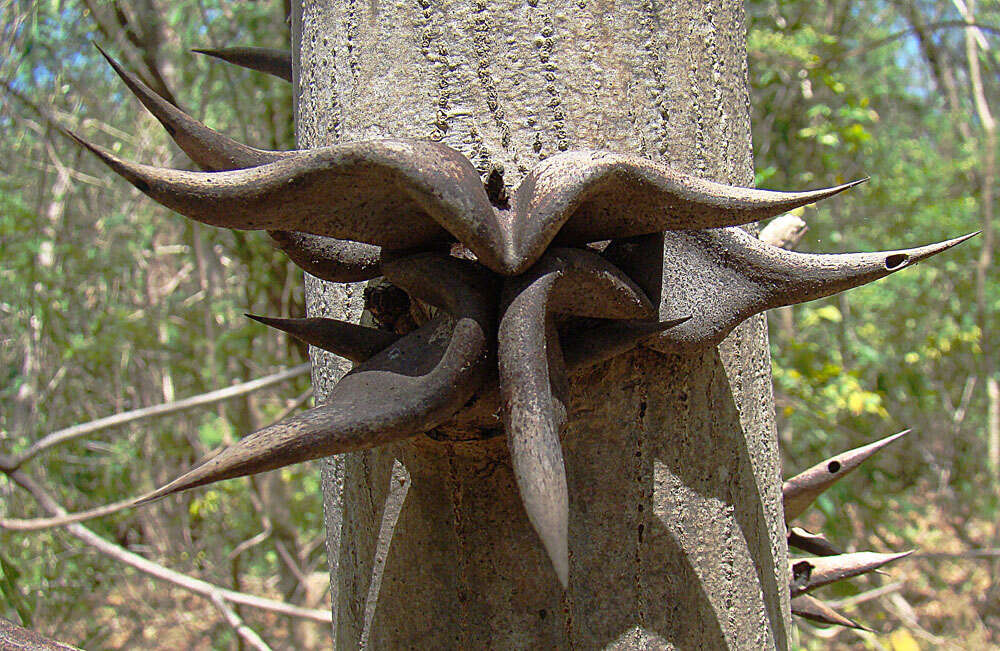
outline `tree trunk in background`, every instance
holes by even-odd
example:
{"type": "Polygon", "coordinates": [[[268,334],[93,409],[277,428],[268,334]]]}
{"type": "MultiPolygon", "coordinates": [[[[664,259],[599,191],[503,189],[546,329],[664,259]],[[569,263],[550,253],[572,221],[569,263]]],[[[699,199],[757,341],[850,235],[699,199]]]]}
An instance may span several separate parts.
{"type": "MultiPolygon", "coordinates": [[[[664,356],[642,348],[576,378],[564,446],[570,496],[571,587],[564,593],[522,508],[503,437],[459,443],[439,443],[427,437],[327,462],[324,473],[337,646],[383,648],[784,648],[789,621],[786,557],[765,323],[757,317],[740,328],[720,347],[695,356],[664,356]],[[399,512],[393,532],[382,516],[399,512]]],[[[560,1],[307,0],[293,22],[297,62],[297,134],[302,148],[389,136],[439,139],[467,156],[484,173],[499,163],[510,191],[536,162],[565,149],[599,148],[638,153],[708,178],[742,185],[752,181],[743,6],[732,0],[560,1]]],[[[361,318],[362,287],[326,285],[309,280],[309,313],[361,318]]],[[[320,398],[346,367],[328,355],[314,355],[314,378],[320,398]]],[[[656,237],[641,243],[655,250],[656,237]]]]}

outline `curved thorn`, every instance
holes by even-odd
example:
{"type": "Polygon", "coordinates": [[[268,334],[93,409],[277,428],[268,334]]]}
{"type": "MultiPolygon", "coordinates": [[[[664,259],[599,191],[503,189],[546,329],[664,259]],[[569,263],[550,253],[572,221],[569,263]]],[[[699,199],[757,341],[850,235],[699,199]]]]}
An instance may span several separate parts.
{"type": "Polygon", "coordinates": [[[601,151],[575,151],[552,156],[536,166],[517,190],[514,200],[518,253],[526,258],[541,252],[558,233],[558,241],[575,244],[654,233],[666,230],[716,228],[758,221],[832,196],[867,180],[863,179],[838,186],[809,192],[777,192],[724,185],[685,174],[639,156],[601,151]]]}
{"type": "Polygon", "coordinates": [[[694,315],[690,321],[649,340],[644,345],[666,352],[701,349],[718,343],[742,321],[764,310],[821,298],[877,280],[966,241],[976,233],[917,248],[871,253],[843,254],[804,254],[767,245],[737,227],[696,231],[666,231],[653,242],[639,238],[633,242],[609,246],[608,256],[627,273],[642,283],[647,292],[660,294],[661,314],[688,313],[694,315]],[[650,275],[650,266],[658,273],[650,275]]]}
{"type": "Polygon", "coordinates": [[[268,326],[284,331],[309,344],[348,359],[357,364],[363,363],[398,340],[401,336],[387,331],[329,318],[316,317],[308,318],[276,318],[246,314],[247,317],[268,326]]]}
{"type": "Polygon", "coordinates": [[[795,615],[821,624],[836,625],[872,632],[871,629],[856,622],[839,613],[823,602],[808,594],[804,594],[791,599],[791,612],[795,615]]]}
{"type": "Polygon", "coordinates": [[[819,556],[830,556],[843,554],[843,551],[831,543],[823,536],[819,534],[814,534],[800,527],[793,527],[789,529],[787,539],[788,545],[805,552],[819,556]]]}
{"type": "Polygon", "coordinates": [[[828,584],[874,571],[883,566],[912,554],[913,550],[895,554],[885,554],[870,552],[862,552],[804,559],[793,559],[789,561],[791,570],[790,596],[795,597],[803,593],[828,584]]]}
{"type": "Polygon", "coordinates": [[[652,306],[638,288],[618,270],[594,253],[571,249],[552,249],[527,274],[508,280],[503,299],[504,308],[498,331],[498,344],[502,411],[514,473],[525,509],[550,558],[556,573],[564,588],[568,586],[568,491],[559,435],[566,418],[563,394],[565,390],[565,369],[553,315],[558,312],[601,318],[648,318],[653,312],[652,306]]]}
{"type": "Polygon", "coordinates": [[[518,293],[505,310],[499,326],[500,381],[504,421],[514,474],[528,518],[539,536],[563,587],[568,588],[568,491],[559,434],[566,418],[566,408],[551,386],[561,379],[558,356],[556,352],[558,339],[554,334],[554,323],[546,315],[545,299],[555,279],[549,278],[535,283],[518,293]]]}
{"type": "Polygon", "coordinates": [[[367,243],[396,250],[423,248],[453,236],[474,252],[480,263],[502,274],[515,267],[510,236],[487,197],[478,173],[464,156],[442,144],[418,140],[391,140],[369,141],[295,152],[282,160],[249,169],[209,173],[157,168],[125,161],[106,150],[71,134],[78,142],[101,158],[107,165],[155,201],[197,221],[227,228],[295,231],[367,243]]]}
{"type": "Polygon", "coordinates": [[[811,467],[784,482],[782,488],[785,517],[786,522],[790,521],[803,513],[817,497],[840,479],[853,471],[869,458],[886,446],[908,434],[911,430],[907,429],[895,434],[884,438],[870,444],[846,451],[811,467]]]}
{"type": "Polygon", "coordinates": [[[453,314],[442,313],[348,373],[332,390],[326,403],[248,435],[216,456],[163,487],[136,501],[138,505],[177,492],[226,479],[263,472],[307,460],[377,446],[433,429],[465,405],[487,375],[492,355],[490,348],[494,298],[482,292],[476,270],[444,260],[421,261],[418,269],[411,269],[403,259],[395,268],[404,278],[420,285],[422,273],[436,275],[439,295],[444,305],[457,308],[453,314]],[[448,272],[446,277],[438,276],[443,270],[448,272]]]}
{"type": "Polygon", "coordinates": [[[232,48],[209,49],[192,49],[193,52],[217,58],[242,67],[261,72],[292,82],[292,57],[290,51],[272,48],[254,47],[230,47],[232,48]]]}
{"type": "Polygon", "coordinates": [[[136,97],[164,127],[173,140],[197,165],[207,170],[228,170],[249,168],[273,162],[291,156],[294,152],[265,151],[244,145],[210,128],[187,114],[159,95],[122,66],[99,46],[94,45],[136,97]]]}
{"type": "Polygon", "coordinates": [[[691,318],[687,316],[681,318],[662,321],[615,321],[595,327],[588,327],[579,331],[570,333],[562,340],[562,344],[566,368],[571,373],[596,365],[631,350],[644,341],[668,329],[678,326],[691,318]]]}
{"type": "Polygon", "coordinates": [[[334,238],[291,231],[268,231],[273,243],[285,253],[299,268],[316,277],[326,281],[347,283],[371,279],[382,275],[382,248],[378,246],[334,238]]]}
{"type": "MultiPolygon", "coordinates": [[[[651,321],[634,321],[612,322],[593,328],[570,333],[560,339],[566,370],[571,375],[631,350],[644,340],[691,317],[661,322],[651,321]]],[[[479,393],[471,404],[448,423],[460,429],[476,428],[481,430],[498,426],[501,401],[498,378],[494,377],[483,384],[479,393]]]]}

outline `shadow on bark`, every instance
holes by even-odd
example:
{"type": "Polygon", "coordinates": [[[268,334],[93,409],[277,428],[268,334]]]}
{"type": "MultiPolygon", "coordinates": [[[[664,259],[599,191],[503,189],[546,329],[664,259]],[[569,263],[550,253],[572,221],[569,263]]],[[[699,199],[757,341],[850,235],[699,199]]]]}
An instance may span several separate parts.
{"type": "Polygon", "coordinates": [[[353,456],[346,461],[346,486],[365,486],[345,494],[340,566],[356,568],[340,574],[338,647],[353,648],[365,640],[372,649],[410,646],[444,648],[516,648],[540,643],[554,647],[598,648],[625,644],[681,648],[760,648],[773,643],[782,649],[786,635],[765,513],[730,384],[716,349],[695,357],[638,353],[624,356],[577,378],[564,445],[570,494],[571,588],[564,594],[524,513],[503,439],[447,444],[423,439],[353,456]],[[773,640],[744,640],[729,622],[754,617],[769,626],[773,640]],[[407,483],[394,532],[382,526],[391,489],[403,496],[396,482],[407,483]],[[741,588],[739,576],[746,563],[755,566],[758,584],[741,588]],[[394,460],[420,474],[390,479],[394,460]],[[709,555],[720,535],[728,541],[722,558],[709,555]],[[442,638],[445,631],[460,631],[455,639],[442,638]],[[663,422],[659,432],[645,428],[663,422]]]}

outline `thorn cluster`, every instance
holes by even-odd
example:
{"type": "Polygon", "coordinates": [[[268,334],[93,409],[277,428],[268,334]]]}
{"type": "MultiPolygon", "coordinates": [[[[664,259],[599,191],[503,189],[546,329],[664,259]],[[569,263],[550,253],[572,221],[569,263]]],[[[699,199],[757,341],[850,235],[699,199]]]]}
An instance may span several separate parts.
{"type": "MultiPolygon", "coordinates": [[[[381,276],[437,311],[435,316],[404,336],[329,319],[257,319],[357,363],[320,406],[249,435],[219,455],[140,500],[144,502],[200,485],[416,436],[473,414],[503,422],[523,503],[563,585],[568,585],[568,495],[560,441],[565,418],[567,375],[643,344],[663,351],[695,351],[716,344],[744,319],[763,310],[825,296],[880,278],[961,242],[962,238],[910,250],[844,255],[804,255],[764,244],[738,227],[835,195],[861,181],[809,192],[777,192],[728,186],[690,176],[637,156],[604,151],[570,151],[548,158],[532,169],[506,201],[495,201],[469,159],[441,143],[410,139],[364,141],[302,151],[266,151],[240,144],[202,124],[162,98],[105,54],[117,74],[203,172],[163,169],[129,162],[74,135],[78,141],[150,198],[190,218],[219,227],[265,230],[300,267],[325,281],[350,282],[381,276]],[[657,306],[611,254],[627,237],[663,233],[665,264],[657,306]],[[611,239],[608,255],[587,245],[611,239]]],[[[291,68],[289,55],[250,47],[203,52],[287,79],[291,68]]]]}
{"type": "MultiPolygon", "coordinates": [[[[817,598],[807,593],[816,588],[867,573],[876,572],[883,566],[910,555],[912,551],[894,554],[867,552],[845,553],[821,535],[812,533],[798,527],[789,527],[787,539],[789,547],[815,555],[810,557],[790,559],[790,592],[792,613],[815,622],[865,630],[869,629],[841,614],[817,598]]],[[[908,434],[911,430],[905,430],[867,445],[844,452],[813,466],[783,483],[783,504],[786,523],[804,513],[817,497],[884,447],[908,434]]]]}

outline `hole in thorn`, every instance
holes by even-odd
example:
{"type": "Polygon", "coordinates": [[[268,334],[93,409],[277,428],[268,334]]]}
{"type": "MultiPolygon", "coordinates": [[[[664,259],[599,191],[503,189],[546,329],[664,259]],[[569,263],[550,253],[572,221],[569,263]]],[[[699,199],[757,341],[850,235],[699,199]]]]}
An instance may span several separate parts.
{"type": "Polygon", "coordinates": [[[835,460],[828,463],[828,471],[832,474],[838,473],[841,468],[841,463],[835,460]]]}
{"type": "Polygon", "coordinates": [[[132,182],[135,187],[142,192],[145,193],[149,192],[150,188],[149,184],[143,180],[137,179],[132,182]]]}
{"type": "Polygon", "coordinates": [[[884,263],[887,270],[891,271],[903,267],[908,261],[910,257],[906,254],[892,254],[887,256],[884,263]]]}
{"type": "Polygon", "coordinates": [[[495,207],[503,209],[509,208],[509,197],[505,185],[503,175],[503,168],[498,165],[494,165],[490,171],[485,184],[485,190],[490,201],[495,207]]]}

